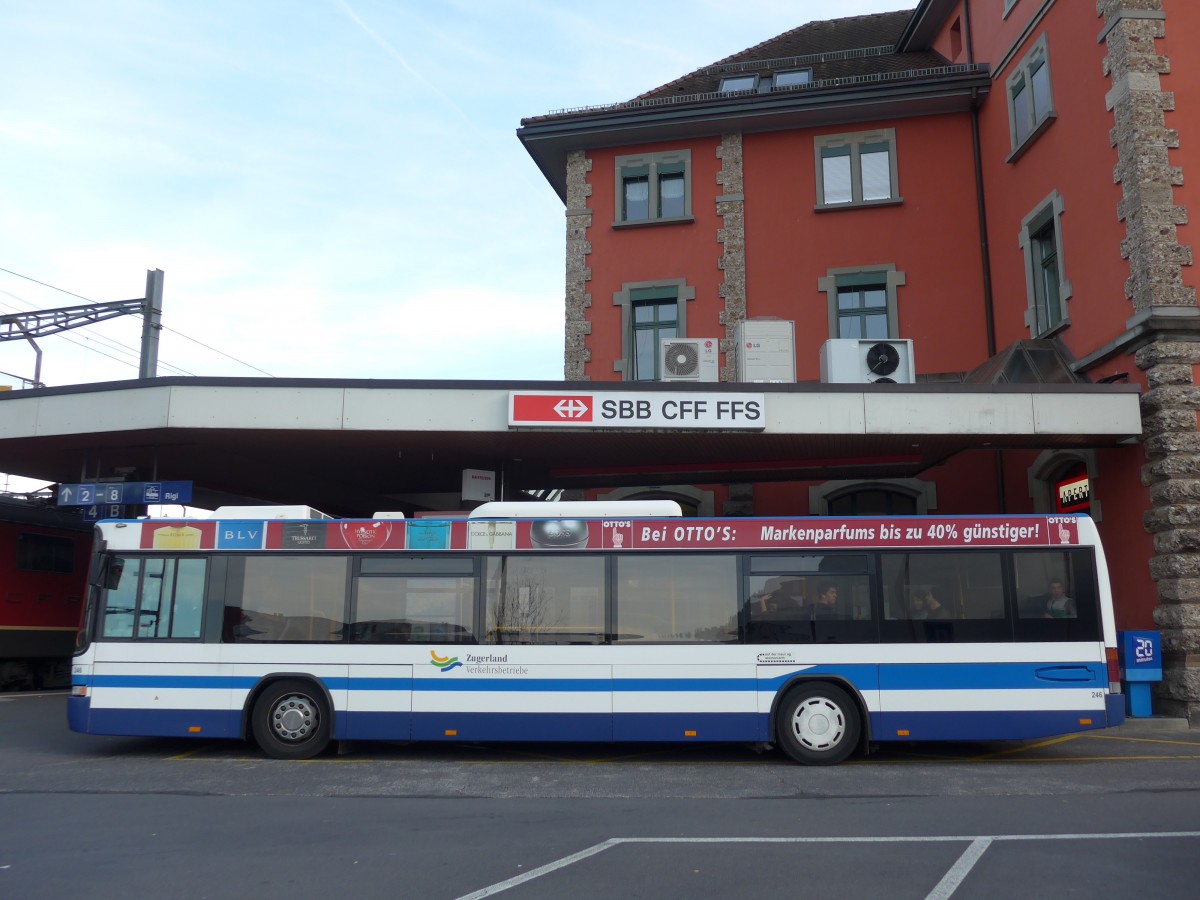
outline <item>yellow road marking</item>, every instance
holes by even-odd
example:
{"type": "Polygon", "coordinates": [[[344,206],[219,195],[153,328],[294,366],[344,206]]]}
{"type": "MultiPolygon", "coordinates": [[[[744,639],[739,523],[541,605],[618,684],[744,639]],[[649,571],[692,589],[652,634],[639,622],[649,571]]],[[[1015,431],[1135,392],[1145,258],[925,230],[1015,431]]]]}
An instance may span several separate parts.
{"type": "Polygon", "coordinates": [[[986,760],[1013,755],[1054,745],[1077,739],[1081,735],[1071,734],[1031,744],[1010,748],[992,753],[968,758],[972,760],[986,760]]]}
{"type": "Polygon", "coordinates": [[[1188,741],[1170,740],[1155,738],[1130,737],[1113,735],[1090,735],[1093,737],[1103,740],[1121,741],[1145,743],[1158,743],[1171,745],[1190,746],[1200,746],[1200,741],[1188,741]]]}
{"type": "Polygon", "coordinates": [[[205,745],[168,758],[170,760],[179,760],[191,758],[211,748],[211,745],[205,745]]]}

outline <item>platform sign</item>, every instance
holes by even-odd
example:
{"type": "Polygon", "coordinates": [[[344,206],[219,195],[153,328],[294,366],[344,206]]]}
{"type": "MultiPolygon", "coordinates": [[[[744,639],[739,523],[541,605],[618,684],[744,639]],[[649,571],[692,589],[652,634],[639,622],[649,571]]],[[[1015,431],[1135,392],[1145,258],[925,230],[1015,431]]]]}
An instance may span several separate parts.
{"type": "MultiPolygon", "coordinates": [[[[193,482],[187,481],[170,481],[162,482],[134,483],[133,487],[140,488],[141,496],[140,503],[147,504],[186,504],[191,502],[193,482]]],[[[125,502],[131,502],[127,493],[125,502]]]]}
{"type": "Polygon", "coordinates": [[[189,481],[163,481],[159,482],[109,482],[90,484],[63,484],[58,487],[57,505],[90,507],[96,504],[111,505],[184,504],[191,503],[193,483],[189,481]]]}
{"type": "Polygon", "coordinates": [[[127,517],[127,511],[125,506],[120,504],[106,504],[96,503],[82,509],[82,520],[86,522],[94,522],[104,519],[121,519],[127,517]]]}
{"type": "Polygon", "coordinates": [[[58,489],[57,506],[91,506],[97,502],[96,486],[92,484],[61,484],[58,489]]]}

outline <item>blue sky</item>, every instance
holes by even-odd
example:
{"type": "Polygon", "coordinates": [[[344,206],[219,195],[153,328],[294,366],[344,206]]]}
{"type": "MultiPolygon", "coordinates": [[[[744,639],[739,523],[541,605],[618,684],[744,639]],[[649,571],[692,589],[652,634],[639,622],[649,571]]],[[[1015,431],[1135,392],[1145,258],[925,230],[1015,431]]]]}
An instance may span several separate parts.
{"type": "MultiPolygon", "coordinates": [[[[563,206],[513,135],[522,118],[561,108],[621,101],[805,22],[916,6],[916,0],[764,0],[731,10],[727,0],[577,3],[524,0],[406,3],[399,0],[55,0],[4,0],[0,7],[0,270],[0,314],[142,297],[148,268],[166,272],[159,375],[381,378],[562,379],[563,206]]],[[[41,339],[43,381],[51,386],[136,378],[141,321],[127,317],[41,339]]],[[[34,352],[23,340],[0,344],[0,383],[19,388],[34,372],[34,352]]]]}

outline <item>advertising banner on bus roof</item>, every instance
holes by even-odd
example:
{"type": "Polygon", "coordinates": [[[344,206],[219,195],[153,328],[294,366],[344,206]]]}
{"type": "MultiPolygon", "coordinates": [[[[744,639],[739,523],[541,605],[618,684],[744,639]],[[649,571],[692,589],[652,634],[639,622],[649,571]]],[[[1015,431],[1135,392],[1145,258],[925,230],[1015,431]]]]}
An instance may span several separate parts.
{"type": "Polygon", "coordinates": [[[661,519],[628,521],[611,519],[472,519],[265,521],[146,520],[130,524],[141,528],[141,549],[184,550],[377,551],[381,550],[558,551],[688,550],[798,548],[829,549],[868,548],[1042,546],[1079,544],[1078,520],[1073,516],[965,516],[961,517],[875,517],[784,519],[661,519]]]}

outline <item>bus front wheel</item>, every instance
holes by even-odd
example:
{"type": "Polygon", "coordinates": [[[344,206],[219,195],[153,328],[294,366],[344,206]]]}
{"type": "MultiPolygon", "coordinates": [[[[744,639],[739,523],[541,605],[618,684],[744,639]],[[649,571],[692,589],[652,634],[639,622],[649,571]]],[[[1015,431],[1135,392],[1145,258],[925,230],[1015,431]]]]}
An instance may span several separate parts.
{"type": "Polygon", "coordinates": [[[857,706],[844,689],[825,683],[814,683],[798,687],[787,695],[780,706],[776,727],[777,740],[787,754],[798,762],[810,765],[826,765],[840,763],[853,752],[859,741],[861,723],[857,706]]]}
{"type": "Polygon", "coordinates": [[[330,739],[330,716],[327,705],[316,686],[301,680],[283,680],[268,686],[255,703],[252,716],[252,729],[256,742],[266,754],[277,759],[309,759],[321,753],[328,746],[330,739]]]}

